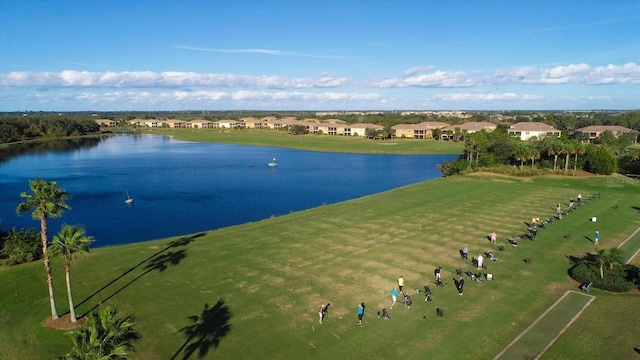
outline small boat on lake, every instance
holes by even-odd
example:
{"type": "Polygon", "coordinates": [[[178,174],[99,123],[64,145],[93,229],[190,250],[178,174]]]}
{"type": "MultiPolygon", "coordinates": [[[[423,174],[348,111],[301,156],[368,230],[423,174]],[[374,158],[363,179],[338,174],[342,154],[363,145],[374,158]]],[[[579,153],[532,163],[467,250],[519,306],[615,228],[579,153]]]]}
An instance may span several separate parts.
{"type": "Polygon", "coordinates": [[[273,158],[271,162],[268,163],[268,166],[271,167],[277,167],[277,165],[276,158],[273,158]]]}
{"type": "Polygon", "coordinates": [[[134,200],[130,196],[128,193],[129,192],[126,192],[127,198],[125,201],[126,204],[133,204],[134,200]]]}

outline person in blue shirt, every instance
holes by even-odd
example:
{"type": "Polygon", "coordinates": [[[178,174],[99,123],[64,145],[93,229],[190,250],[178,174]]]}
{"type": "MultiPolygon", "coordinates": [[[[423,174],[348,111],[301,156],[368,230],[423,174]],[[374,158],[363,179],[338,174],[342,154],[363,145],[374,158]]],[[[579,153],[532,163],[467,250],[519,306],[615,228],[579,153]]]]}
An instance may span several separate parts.
{"type": "Polygon", "coordinates": [[[365,304],[362,302],[361,302],[358,307],[357,313],[358,317],[358,326],[362,326],[362,321],[364,313],[365,308],[365,304]]]}
{"type": "Polygon", "coordinates": [[[393,307],[396,303],[398,292],[396,288],[393,288],[390,294],[391,294],[392,300],[392,304],[390,306],[391,310],[393,307]]]}

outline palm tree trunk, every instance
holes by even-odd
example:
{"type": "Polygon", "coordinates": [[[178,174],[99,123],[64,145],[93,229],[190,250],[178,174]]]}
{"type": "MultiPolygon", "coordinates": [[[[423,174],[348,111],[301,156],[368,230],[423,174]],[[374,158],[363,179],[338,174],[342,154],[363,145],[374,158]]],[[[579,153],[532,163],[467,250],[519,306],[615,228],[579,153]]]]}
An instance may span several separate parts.
{"type": "Polygon", "coordinates": [[[43,260],[45,268],[46,275],[49,294],[49,298],[51,310],[51,316],[54,321],[59,318],[56,307],[52,279],[51,263],[50,262],[47,253],[48,247],[47,222],[47,218],[45,214],[40,217],[41,223],[41,236],[43,255],[43,260]]]}
{"type": "Polygon", "coordinates": [[[577,151],[574,155],[574,171],[578,170],[577,169],[577,155],[578,157],[577,151]]]}
{"type": "Polygon", "coordinates": [[[570,155],[571,154],[567,153],[565,159],[565,166],[564,171],[566,172],[568,169],[569,159],[570,155]]]}
{"type": "Polygon", "coordinates": [[[70,315],[71,317],[71,322],[77,322],[77,319],[74,306],[72,294],[71,290],[70,271],[70,264],[69,262],[65,262],[65,269],[66,283],[68,298],[70,315]]]}
{"type": "Polygon", "coordinates": [[[554,166],[553,170],[555,171],[557,167],[557,160],[559,155],[554,155],[554,166]]]}

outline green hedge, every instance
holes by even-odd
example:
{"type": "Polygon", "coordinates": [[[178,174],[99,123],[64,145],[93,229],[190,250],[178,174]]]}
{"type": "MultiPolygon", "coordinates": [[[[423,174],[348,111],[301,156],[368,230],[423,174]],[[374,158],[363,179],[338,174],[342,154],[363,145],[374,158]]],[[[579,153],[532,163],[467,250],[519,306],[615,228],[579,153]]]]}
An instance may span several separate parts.
{"type": "Polygon", "coordinates": [[[570,269],[569,273],[572,278],[581,283],[588,283],[593,282],[592,287],[604,290],[616,292],[628,292],[639,283],[639,279],[638,267],[631,265],[615,265],[610,270],[606,265],[603,269],[604,278],[601,278],[599,265],[588,262],[583,262],[576,265],[570,269]]]}

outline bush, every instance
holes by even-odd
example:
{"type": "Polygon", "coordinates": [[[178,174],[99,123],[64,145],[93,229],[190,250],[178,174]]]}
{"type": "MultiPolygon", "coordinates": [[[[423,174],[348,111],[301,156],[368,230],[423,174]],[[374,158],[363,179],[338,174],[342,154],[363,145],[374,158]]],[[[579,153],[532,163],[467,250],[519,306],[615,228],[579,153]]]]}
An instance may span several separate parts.
{"type": "Polygon", "coordinates": [[[585,170],[591,172],[595,174],[600,174],[609,175],[613,173],[617,170],[617,160],[609,150],[602,146],[589,146],[587,149],[585,159],[585,170]]]}
{"type": "Polygon", "coordinates": [[[570,276],[575,280],[581,283],[588,283],[593,282],[592,286],[599,289],[616,292],[629,292],[634,286],[634,281],[637,281],[638,273],[637,267],[630,265],[614,265],[612,270],[605,266],[603,269],[604,278],[601,278],[599,265],[587,261],[583,261],[569,270],[570,276]]]}
{"type": "Polygon", "coordinates": [[[461,174],[465,172],[468,166],[466,159],[459,159],[452,162],[445,161],[441,164],[437,166],[438,170],[445,176],[449,176],[454,175],[461,174]]]}
{"type": "Polygon", "coordinates": [[[37,260],[42,258],[42,251],[39,233],[35,228],[17,230],[14,228],[2,235],[2,246],[0,249],[0,257],[4,266],[11,266],[23,263],[37,260]]]}

